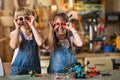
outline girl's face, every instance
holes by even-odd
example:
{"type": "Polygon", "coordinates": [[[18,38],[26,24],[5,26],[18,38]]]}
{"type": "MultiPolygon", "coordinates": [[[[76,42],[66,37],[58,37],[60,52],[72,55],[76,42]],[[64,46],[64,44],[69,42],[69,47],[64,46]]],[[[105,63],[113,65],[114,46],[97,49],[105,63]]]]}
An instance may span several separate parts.
{"type": "Polygon", "coordinates": [[[25,29],[29,29],[30,28],[27,22],[28,21],[30,20],[29,16],[18,16],[17,19],[17,23],[21,25],[21,28],[25,29]]]}
{"type": "Polygon", "coordinates": [[[64,39],[65,38],[67,29],[66,28],[66,23],[63,19],[62,17],[55,17],[54,22],[54,26],[53,24],[54,30],[55,32],[57,37],[59,38],[57,39],[64,39]]]}

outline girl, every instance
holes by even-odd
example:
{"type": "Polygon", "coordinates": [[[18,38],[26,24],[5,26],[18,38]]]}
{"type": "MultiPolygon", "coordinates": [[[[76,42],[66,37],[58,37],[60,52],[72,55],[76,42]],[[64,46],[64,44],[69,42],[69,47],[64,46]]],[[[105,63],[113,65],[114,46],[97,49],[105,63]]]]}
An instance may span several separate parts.
{"type": "Polygon", "coordinates": [[[76,61],[75,50],[75,48],[74,44],[75,45],[79,47],[83,46],[81,45],[83,44],[81,39],[78,33],[72,26],[70,22],[68,22],[68,16],[64,13],[58,13],[53,16],[53,21],[51,22],[49,22],[49,32],[48,36],[46,40],[46,47],[48,47],[51,51],[51,56],[49,68],[49,72],[52,73],[61,73],[65,72],[65,68],[70,65],[75,63],[76,61]],[[70,31],[72,34],[72,36],[69,35],[70,31]]]}
{"type": "Polygon", "coordinates": [[[43,44],[44,40],[42,35],[39,30],[38,32],[34,25],[34,15],[33,11],[32,11],[28,9],[22,8],[15,10],[15,14],[14,18],[15,16],[14,22],[15,26],[15,30],[11,32],[10,37],[10,44],[11,48],[15,49],[11,65],[12,65],[11,71],[10,74],[12,75],[16,75],[27,74],[31,71],[34,71],[38,73],[41,73],[41,67],[39,59],[39,55],[38,53],[39,49],[37,48],[43,44]]]}

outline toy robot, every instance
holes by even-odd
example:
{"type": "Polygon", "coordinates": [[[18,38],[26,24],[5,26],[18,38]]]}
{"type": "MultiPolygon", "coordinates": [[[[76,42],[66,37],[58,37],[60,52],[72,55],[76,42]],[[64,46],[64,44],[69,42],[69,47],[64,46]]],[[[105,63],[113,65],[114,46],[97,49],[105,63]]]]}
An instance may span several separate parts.
{"type": "Polygon", "coordinates": [[[89,77],[93,77],[100,74],[100,71],[97,71],[95,68],[97,67],[87,67],[89,68],[89,72],[88,70],[87,73],[89,76],[89,77]]]}
{"type": "Polygon", "coordinates": [[[75,72],[75,78],[85,78],[85,74],[81,73],[83,72],[83,68],[85,67],[81,66],[81,63],[77,62],[72,69],[73,72],[75,72]]]}
{"type": "Polygon", "coordinates": [[[83,72],[84,67],[85,67],[89,64],[89,60],[86,65],[82,66],[80,62],[77,62],[68,66],[65,68],[65,72],[71,73],[75,73],[73,74],[74,78],[78,79],[76,78],[85,78],[85,74],[83,72]]]}
{"type": "Polygon", "coordinates": [[[75,78],[85,78],[85,74],[83,72],[84,67],[85,67],[89,64],[89,60],[86,65],[82,66],[81,63],[77,62],[75,62],[77,63],[73,66],[72,71],[75,72],[75,78]]]}

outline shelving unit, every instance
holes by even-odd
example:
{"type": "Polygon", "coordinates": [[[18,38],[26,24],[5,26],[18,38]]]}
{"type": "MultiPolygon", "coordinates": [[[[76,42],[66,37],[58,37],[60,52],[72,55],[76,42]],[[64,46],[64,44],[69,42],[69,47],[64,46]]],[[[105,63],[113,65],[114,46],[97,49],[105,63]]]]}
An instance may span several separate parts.
{"type": "Polygon", "coordinates": [[[13,20],[13,16],[9,15],[9,12],[4,10],[2,11],[0,11],[0,15],[1,13],[0,18],[0,47],[1,51],[0,49],[0,55],[3,62],[10,62],[12,59],[12,54],[11,54],[13,50],[10,48],[9,43],[9,38],[11,30],[11,27],[14,27],[13,20]]]}
{"type": "Polygon", "coordinates": [[[96,41],[98,44],[98,42],[103,41],[103,40],[100,40],[102,36],[102,39],[104,38],[104,29],[105,25],[104,27],[105,21],[105,0],[74,0],[74,9],[72,9],[78,12],[78,15],[82,16],[82,20],[84,25],[83,24],[85,34],[84,35],[84,40],[88,41],[84,43],[87,44],[84,46],[88,45],[87,46],[89,45],[89,48],[87,50],[90,52],[97,51],[93,49],[95,43],[96,45],[96,41]],[[87,35],[87,39],[86,37],[87,35]]]}

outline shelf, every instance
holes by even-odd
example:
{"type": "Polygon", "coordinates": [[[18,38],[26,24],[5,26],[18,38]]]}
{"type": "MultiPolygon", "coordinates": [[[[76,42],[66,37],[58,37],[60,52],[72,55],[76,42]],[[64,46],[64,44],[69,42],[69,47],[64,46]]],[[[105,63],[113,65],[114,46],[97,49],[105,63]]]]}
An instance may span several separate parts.
{"type": "Polygon", "coordinates": [[[7,37],[3,38],[1,38],[0,41],[1,42],[6,40],[7,39],[9,38],[7,37]]]}
{"type": "Polygon", "coordinates": [[[76,10],[83,11],[103,11],[103,4],[83,4],[75,3],[74,6],[75,11],[76,10]]]}

